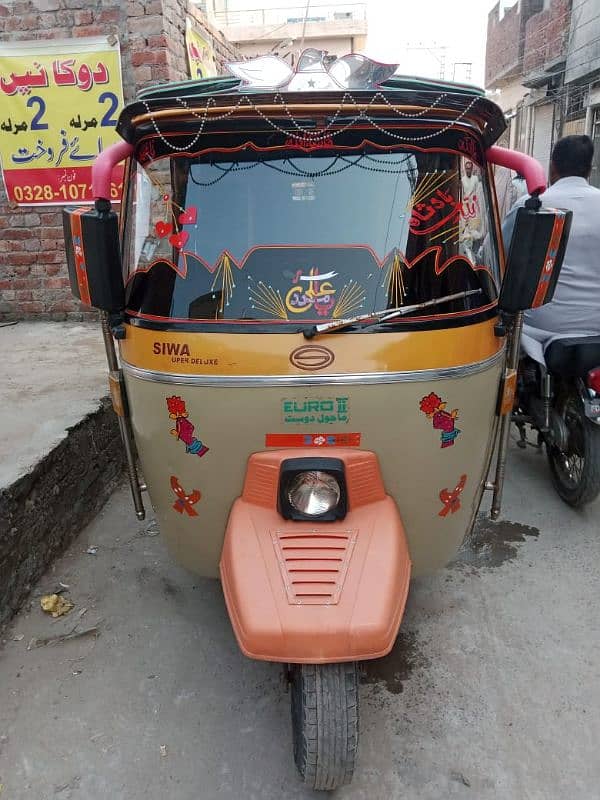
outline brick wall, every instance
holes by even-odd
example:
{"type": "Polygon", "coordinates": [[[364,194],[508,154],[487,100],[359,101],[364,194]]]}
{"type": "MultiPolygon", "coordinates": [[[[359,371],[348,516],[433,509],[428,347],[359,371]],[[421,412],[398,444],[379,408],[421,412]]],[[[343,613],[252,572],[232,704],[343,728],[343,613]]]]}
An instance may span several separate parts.
{"type": "Polygon", "coordinates": [[[565,54],[568,38],[570,22],[571,0],[552,0],[550,6],[546,9],[533,16],[527,21],[525,29],[525,48],[523,58],[523,73],[527,75],[542,69],[545,64],[565,54]]]}
{"type": "Polygon", "coordinates": [[[485,82],[486,87],[495,88],[510,78],[521,73],[525,39],[525,32],[527,20],[541,9],[544,0],[523,0],[505,11],[503,16],[500,20],[500,2],[488,13],[488,23],[486,49],[485,82]]]}
{"type": "MultiPolygon", "coordinates": [[[[199,32],[204,31],[213,42],[218,67],[221,71],[225,62],[240,56],[220,33],[211,29],[200,11],[185,0],[29,0],[0,0],[0,48],[2,41],[82,37],[114,34],[120,41],[125,103],[130,102],[140,88],[154,83],[188,78],[184,38],[186,13],[195,19],[199,32]]],[[[31,208],[9,208],[4,191],[0,186],[0,319],[42,318],[47,319],[82,319],[88,312],[71,296],[64,253],[61,213],[49,207],[31,208]]]]}

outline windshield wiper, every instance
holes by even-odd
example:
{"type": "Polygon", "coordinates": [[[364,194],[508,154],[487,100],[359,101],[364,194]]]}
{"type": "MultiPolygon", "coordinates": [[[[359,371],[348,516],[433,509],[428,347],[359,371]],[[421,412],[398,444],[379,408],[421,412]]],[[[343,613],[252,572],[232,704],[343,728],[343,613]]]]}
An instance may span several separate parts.
{"type": "Polygon", "coordinates": [[[362,329],[406,315],[424,308],[482,293],[482,288],[456,293],[409,306],[400,307],[393,309],[388,309],[368,314],[364,314],[349,318],[341,319],[315,325],[303,331],[305,339],[311,339],[320,334],[333,332],[362,322],[369,323],[362,326],[362,329]]]}

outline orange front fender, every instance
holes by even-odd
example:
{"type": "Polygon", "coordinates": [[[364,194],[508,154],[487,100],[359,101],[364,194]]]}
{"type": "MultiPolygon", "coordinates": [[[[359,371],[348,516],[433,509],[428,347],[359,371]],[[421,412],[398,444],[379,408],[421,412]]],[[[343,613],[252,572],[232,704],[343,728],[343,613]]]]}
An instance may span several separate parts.
{"type": "Polygon", "coordinates": [[[314,457],[314,451],[272,451],[251,456],[242,497],[235,501],[229,518],[220,565],[223,589],[231,621],[241,650],[251,658],[291,663],[321,663],[370,659],[385,655],[393,646],[403,614],[409,585],[411,564],[402,522],[396,504],[384,491],[376,455],[370,452],[332,448],[327,454],[344,460],[348,487],[349,511],[344,520],[337,522],[315,523],[284,520],[275,508],[280,461],[290,457],[314,457]]]}

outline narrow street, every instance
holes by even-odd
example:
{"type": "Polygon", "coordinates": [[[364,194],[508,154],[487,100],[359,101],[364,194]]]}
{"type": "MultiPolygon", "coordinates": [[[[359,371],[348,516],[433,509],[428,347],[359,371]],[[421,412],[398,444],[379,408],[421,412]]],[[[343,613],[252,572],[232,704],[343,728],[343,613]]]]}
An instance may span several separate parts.
{"type": "MultiPolygon", "coordinates": [[[[173,564],[153,523],[135,523],[127,489],[123,487],[34,591],[30,603],[8,628],[0,655],[0,779],[2,800],[111,800],[303,798],[316,796],[301,786],[292,763],[289,700],[276,665],[248,661],[238,651],[226,614],[219,583],[193,577],[173,564]],[[39,610],[39,596],[64,583],[75,608],[56,621],[39,610]],[[97,628],[98,633],[44,647],[40,640],[74,630],[97,628]]],[[[504,517],[515,524],[480,525],[476,538],[453,567],[414,583],[400,637],[390,657],[368,665],[361,691],[361,746],[354,784],[335,795],[341,798],[418,798],[424,800],[455,798],[540,800],[597,798],[600,772],[596,746],[600,735],[600,644],[598,640],[600,549],[596,505],[583,513],[572,512],[552,494],[544,458],[532,449],[524,453],[513,448],[504,517]]]]}

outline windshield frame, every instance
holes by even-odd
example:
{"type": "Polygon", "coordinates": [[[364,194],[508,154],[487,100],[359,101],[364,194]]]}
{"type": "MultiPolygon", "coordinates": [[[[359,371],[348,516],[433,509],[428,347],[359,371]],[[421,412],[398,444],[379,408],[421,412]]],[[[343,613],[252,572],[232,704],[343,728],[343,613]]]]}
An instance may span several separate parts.
{"type": "MultiPolygon", "coordinates": [[[[167,317],[154,316],[126,309],[126,317],[131,324],[156,329],[235,332],[300,332],[320,320],[313,319],[226,319],[167,317]]],[[[478,308],[454,312],[401,317],[380,324],[364,331],[369,333],[415,329],[425,329],[451,327],[474,324],[496,316],[497,297],[478,308]]],[[[481,186],[485,199],[485,214],[491,248],[495,254],[495,263],[488,269],[497,289],[499,284],[503,261],[497,231],[498,219],[491,173],[485,160],[481,158],[483,162],[477,164],[480,170],[481,186]]],[[[123,206],[125,217],[123,225],[124,233],[124,268],[127,275],[134,231],[132,201],[135,194],[135,182],[138,169],[144,169],[150,163],[170,161],[170,172],[173,180],[173,165],[189,154],[173,154],[169,156],[163,156],[145,164],[132,160],[132,167],[129,172],[126,197],[123,206]]],[[[434,147],[425,147],[405,142],[397,146],[381,146],[378,142],[362,138],[359,143],[347,146],[336,144],[333,153],[355,152],[360,148],[366,152],[384,153],[414,151],[418,153],[443,152],[465,157],[465,153],[452,146],[434,147]]],[[[191,155],[192,159],[210,154],[227,155],[232,158],[243,149],[258,153],[276,150],[282,153],[282,145],[265,148],[247,141],[245,145],[231,148],[207,148],[191,155]]],[[[305,149],[299,147],[290,155],[297,158],[316,148],[305,149]]],[[[134,270],[130,273],[128,283],[137,273],[150,271],[149,269],[134,270]]],[[[361,328],[350,326],[344,332],[360,332],[361,328]]]]}

